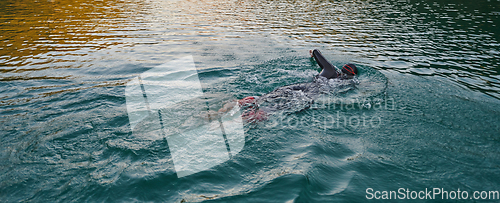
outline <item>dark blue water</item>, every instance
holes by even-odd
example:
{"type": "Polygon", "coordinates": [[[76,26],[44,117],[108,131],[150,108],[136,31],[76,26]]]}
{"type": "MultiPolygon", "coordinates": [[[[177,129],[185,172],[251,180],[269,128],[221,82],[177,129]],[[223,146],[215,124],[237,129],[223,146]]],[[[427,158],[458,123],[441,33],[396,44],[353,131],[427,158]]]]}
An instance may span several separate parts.
{"type": "Polygon", "coordinates": [[[416,191],[437,188],[449,191],[468,191],[469,199],[475,191],[498,191],[500,187],[500,110],[500,76],[499,72],[500,42],[498,1],[318,1],[261,1],[243,2],[221,1],[6,1],[0,2],[0,187],[1,202],[204,202],[366,202],[368,188],[378,191],[396,191],[401,188],[416,191]],[[263,95],[280,86],[311,81],[320,69],[309,57],[308,50],[318,48],[336,67],[351,62],[361,69],[355,89],[338,89],[320,98],[308,109],[277,113],[268,120],[244,125],[245,144],[241,151],[222,164],[178,179],[166,139],[145,140],[134,137],[129,120],[125,92],[126,85],[139,75],[160,65],[185,56],[193,56],[208,109],[216,110],[232,99],[263,95]]]}

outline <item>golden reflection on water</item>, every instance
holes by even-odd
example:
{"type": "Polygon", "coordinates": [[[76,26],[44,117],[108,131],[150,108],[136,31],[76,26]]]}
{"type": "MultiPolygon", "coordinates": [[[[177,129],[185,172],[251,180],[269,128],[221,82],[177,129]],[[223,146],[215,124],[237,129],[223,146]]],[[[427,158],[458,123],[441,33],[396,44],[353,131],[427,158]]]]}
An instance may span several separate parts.
{"type": "MultiPolygon", "coordinates": [[[[108,66],[105,60],[99,61],[104,54],[115,60],[127,59],[133,63],[151,58],[160,58],[190,49],[195,50],[202,46],[199,42],[215,41],[252,35],[251,40],[272,36],[277,36],[299,46],[318,47],[354,54],[366,59],[384,62],[385,65],[373,65],[383,69],[394,69],[401,72],[427,76],[438,75],[450,78],[471,88],[490,93],[498,97],[498,36],[497,32],[498,9],[491,4],[483,2],[454,4],[446,1],[432,6],[425,2],[407,2],[362,0],[356,1],[314,1],[284,0],[276,1],[262,0],[240,1],[214,0],[151,0],[147,1],[131,0],[104,0],[100,1],[86,0],[73,1],[67,0],[1,0],[0,9],[0,81],[19,81],[49,79],[69,79],[88,76],[93,80],[93,69],[70,78],[75,72],[56,72],[51,70],[98,66],[108,66]],[[107,48],[116,48],[113,52],[93,53],[107,48]],[[130,50],[131,55],[121,54],[130,50]],[[124,50],[130,46],[134,49],[124,50]]],[[[215,42],[225,46],[232,46],[224,42],[215,42]]]]}
{"type": "MultiPolygon", "coordinates": [[[[110,0],[97,1],[89,0],[72,1],[68,0],[19,0],[0,1],[1,8],[0,13],[0,48],[0,72],[21,72],[47,69],[47,66],[31,67],[34,65],[49,64],[57,64],[58,68],[64,68],[64,62],[73,61],[76,57],[120,43],[120,38],[127,38],[129,33],[121,34],[113,31],[121,31],[129,29],[139,29],[130,24],[135,22],[134,18],[142,13],[145,2],[137,2],[110,0]]],[[[251,1],[230,3],[226,1],[188,1],[171,1],[149,2],[163,8],[155,9],[156,14],[139,20],[139,24],[154,22],[151,26],[155,29],[161,29],[169,31],[164,35],[194,35],[209,40],[220,40],[226,37],[238,37],[238,33],[265,33],[285,35],[295,39],[309,39],[327,36],[336,37],[341,43],[346,36],[360,43],[367,40],[353,32],[342,32],[343,28],[333,26],[331,30],[321,28],[327,21],[343,19],[345,26],[345,16],[353,16],[351,10],[353,2],[345,4],[339,3],[326,12],[320,8],[331,2],[314,2],[310,3],[298,2],[251,1]],[[346,11],[351,11],[351,15],[346,15],[346,11]],[[236,33],[227,34],[232,31],[236,33]]],[[[361,2],[356,3],[360,9],[366,4],[361,2]]],[[[353,22],[353,26],[364,22],[353,22]]],[[[71,67],[79,66],[74,63],[71,67]]]]}
{"type": "MultiPolygon", "coordinates": [[[[120,1],[105,0],[101,1],[87,0],[71,1],[73,0],[2,0],[0,3],[1,10],[0,11],[0,66],[5,66],[9,67],[16,66],[41,64],[51,62],[63,62],[63,59],[49,59],[43,55],[50,52],[50,55],[81,55],[85,53],[74,52],[80,49],[100,49],[117,42],[103,42],[104,39],[115,37],[115,36],[107,34],[111,30],[119,28],[121,23],[125,21],[137,11],[142,6],[139,3],[135,4],[136,8],[130,8],[127,3],[120,1]]],[[[16,69],[9,69],[1,68],[2,72],[20,71],[16,69]]]]}

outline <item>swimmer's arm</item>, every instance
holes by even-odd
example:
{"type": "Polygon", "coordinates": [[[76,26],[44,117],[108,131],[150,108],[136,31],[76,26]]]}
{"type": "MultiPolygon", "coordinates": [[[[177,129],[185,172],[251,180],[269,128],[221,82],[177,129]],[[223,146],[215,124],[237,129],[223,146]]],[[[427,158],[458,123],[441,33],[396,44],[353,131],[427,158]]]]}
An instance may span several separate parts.
{"type": "Polygon", "coordinates": [[[218,111],[219,114],[228,112],[229,111],[235,107],[237,103],[237,100],[232,100],[232,101],[227,103],[220,109],[218,111]]]}
{"type": "Polygon", "coordinates": [[[200,113],[200,117],[208,121],[217,120],[224,114],[228,112],[232,109],[238,104],[236,99],[231,101],[223,105],[224,106],[217,111],[211,110],[210,110],[200,113]]]}

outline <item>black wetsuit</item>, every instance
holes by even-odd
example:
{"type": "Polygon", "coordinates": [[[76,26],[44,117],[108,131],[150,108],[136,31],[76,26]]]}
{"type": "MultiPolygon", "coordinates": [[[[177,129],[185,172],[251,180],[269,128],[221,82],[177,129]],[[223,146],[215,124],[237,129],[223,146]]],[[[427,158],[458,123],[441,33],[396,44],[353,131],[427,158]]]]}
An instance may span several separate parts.
{"type": "Polygon", "coordinates": [[[289,110],[293,112],[299,110],[308,108],[313,102],[320,94],[321,83],[316,81],[308,83],[302,83],[285,86],[280,87],[271,92],[261,96],[257,100],[258,105],[263,108],[267,111],[284,110],[289,110]]]}
{"type": "Polygon", "coordinates": [[[319,50],[315,49],[312,53],[316,61],[321,68],[322,70],[320,74],[319,75],[329,79],[336,78],[340,75],[334,66],[326,60],[319,50]]]}
{"type": "MultiPolygon", "coordinates": [[[[268,111],[282,110],[294,112],[309,108],[312,103],[322,94],[331,92],[331,88],[335,88],[339,86],[333,86],[329,83],[329,79],[339,78],[340,75],[334,66],[327,61],[318,50],[314,50],[312,53],[318,64],[322,69],[321,73],[314,77],[313,81],[308,83],[301,83],[280,87],[269,93],[261,96],[257,100],[257,104],[265,110],[268,111]]],[[[344,83],[348,85],[353,83],[344,83]]]]}

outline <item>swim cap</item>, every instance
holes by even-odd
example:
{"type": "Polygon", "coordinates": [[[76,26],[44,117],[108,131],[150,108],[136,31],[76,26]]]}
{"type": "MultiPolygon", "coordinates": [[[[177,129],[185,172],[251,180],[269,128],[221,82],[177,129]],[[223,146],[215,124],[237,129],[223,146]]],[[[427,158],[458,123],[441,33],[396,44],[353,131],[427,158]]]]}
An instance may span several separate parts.
{"type": "Polygon", "coordinates": [[[342,68],[342,73],[349,75],[357,75],[358,71],[355,65],[348,63],[350,64],[345,64],[342,68]]]}

